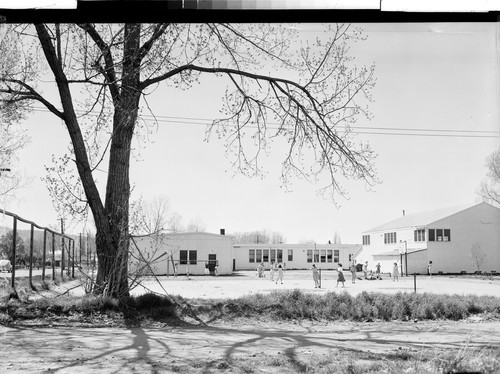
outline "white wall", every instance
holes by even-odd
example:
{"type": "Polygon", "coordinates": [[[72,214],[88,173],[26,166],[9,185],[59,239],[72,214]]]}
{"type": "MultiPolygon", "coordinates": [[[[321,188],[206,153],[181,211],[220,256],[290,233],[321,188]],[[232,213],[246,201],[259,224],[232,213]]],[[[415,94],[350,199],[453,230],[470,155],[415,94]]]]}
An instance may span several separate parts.
{"type": "Polygon", "coordinates": [[[450,228],[451,241],[447,242],[428,242],[428,256],[429,260],[433,261],[433,272],[443,271],[443,273],[459,273],[465,270],[468,274],[477,271],[471,253],[471,249],[474,244],[478,243],[486,255],[486,263],[482,271],[490,271],[495,270],[500,273],[500,210],[487,204],[480,204],[429,225],[429,228],[450,228]]]}
{"type": "Polygon", "coordinates": [[[399,254],[390,258],[379,255],[394,251],[394,253],[405,252],[405,239],[408,252],[421,249],[428,249],[408,256],[408,273],[427,274],[426,266],[429,260],[433,262],[433,272],[456,273],[463,271],[473,274],[476,270],[471,254],[471,249],[474,243],[478,243],[487,256],[486,265],[482,270],[488,272],[494,270],[500,273],[500,210],[486,203],[482,203],[471,207],[441,220],[426,225],[426,242],[414,242],[414,228],[389,229],[385,232],[397,232],[397,243],[385,244],[384,239],[384,231],[363,233],[370,236],[370,245],[364,245],[362,253],[359,257],[357,262],[369,261],[370,268],[381,260],[382,272],[390,272],[395,258],[399,262],[399,254]],[[433,229],[450,229],[451,241],[446,242],[429,241],[428,228],[433,229]]]}
{"type": "MultiPolygon", "coordinates": [[[[215,254],[219,266],[218,269],[219,275],[226,275],[232,273],[232,238],[227,236],[207,233],[180,233],[178,234],[170,234],[155,238],[149,237],[134,238],[142,254],[148,261],[152,261],[152,269],[156,275],[173,274],[173,270],[172,257],[174,263],[178,263],[178,274],[184,274],[201,275],[205,274],[205,264],[208,262],[209,254],[215,254]],[[180,260],[180,250],[197,251],[197,264],[179,264],[180,260]]],[[[143,265],[137,264],[132,258],[131,270],[136,270],[143,265]]],[[[133,243],[130,251],[137,257],[137,248],[133,248],[133,243]]]]}
{"type": "MultiPolygon", "coordinates": [[[[344,269],[349,269],[349,255],[353,255],[358,249],[360,245],[349,245],[317,244],[311,243],[308,244],[235,244],[233,251],[233,255],[235,260],[236,270],[255,270],[259,264],[259,262],[250,263],[249,258],[249,249],[272,250],[276,250],[281,249],[283,254],[282,262],[286,264],[286,269],[309,269],[314,262],[319,268],[326,269],[337,269],[338,263],[342,264],[344,269]],[[332,252],[332,262],[328,262],[327,258],[325,262],[321,262],[321,257],[322,251],[328,251],[326,250],[339,251],[339,259],[335,262],[334,252],[332,252]],[[313,257],[313,262],[307,262],[307,250],[313,250],[313,255],[315,249],[319,251],[320,257],[320,261],[314,261],[314,254],[313,257]],[[293,260],[288,260],[288,250],[293,250],[293,260]]],[[[265,268],[269,270],[271,258],[264,264],[265,268]]]]}

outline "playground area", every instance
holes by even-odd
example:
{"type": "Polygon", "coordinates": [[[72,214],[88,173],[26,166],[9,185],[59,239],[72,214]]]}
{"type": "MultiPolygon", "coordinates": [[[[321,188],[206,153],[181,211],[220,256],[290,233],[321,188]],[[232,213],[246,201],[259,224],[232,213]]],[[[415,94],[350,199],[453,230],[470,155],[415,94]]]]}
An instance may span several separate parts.
{"type": "Polygon", "coordinates": [[[396,283],[387,273],[383,275],[381,280],[365,280],[362,272],[357,273],[357,279],[353,285],[350,273],[345,273],[346,281],[343,288],[341,283],[337,286],[337,272],[332,270],[321,272],[321,288],[315,288],[311,272],[306,270],[292,270],[284,272],[283,283],[271,281],[268,271],[263,278],[259,278],[255,271],[242,271],[236,272],[231,276],[222,276],[218,277],[210,276],[147,277],[142,280],[140,285],[131,290],[133,295],[137,295],[148,292],[177,295],[187,298],[235,298],[254,293],[262,293],[267,294],[277,290],[288,290],[299,289],[305,292],[320,294],[328,292],[347,292],[354,296],[364,291],[389,293],[408,292],[466,295],[470,294],[479,295],[500,296],[500,276],[488,277],[459,276],[443,275],[429,277],[421,275],[400,276],[396,283]]]}
{"type": "MultiPolygon", "coordinates": [[[[283,283],[271,281],[269,271],[261,279],[255,271],[239,271],[230,276],[192,276],[180,275],[176,277],[172,276],[154,276],[144,277],[140,279],[139,285],[133,286],[131,293],[136,296],[150,292],[161,294],[179,295],[185,298],[218,299],[230,299],[257,293],[267,294],[280,290],[290,290],[299,289],[304,292],[319,294],[324,294],[328,292],[346,292],[354,296],[364,291],[388,293],[409,292],[443,294],[500,296],[500,276],[446,275],[435,275],[431,277],[423,275],[417,275],[399,276],[398,281],[394,281],[388,274],[383,274],[381,280],[365,280],[363,272],[358,272],[355,283],[351,283],[351,273],[344,272],[346,280],[343,287],[341,282],[337,287],[337,272],[333,270],[323,271],[321,275],[321,288],[315,288],[311,271],[305,270],[289,270],[284,272],[283,283]]],[[[84,289],[80,286],[75,287],[79,282],[75,280],[66,285],[61,283],[60,289],[65,293],[69,293],[75,296],[84,295],[84,289]]],[[[28,278],[29,270],[24,269],[16,271],[16,278],[28,278]]],[[[10,283],[11,273],[2,272],[0,276],[0,280],[10,283]]],[[[33,270],[33,277],[40,279],[41,270],[33,270]]],[[[51,279],[51,271],[46,270],[46,279],[51,279]]],[[[74,274],[78,279],[78,271],[74,274]]]]}

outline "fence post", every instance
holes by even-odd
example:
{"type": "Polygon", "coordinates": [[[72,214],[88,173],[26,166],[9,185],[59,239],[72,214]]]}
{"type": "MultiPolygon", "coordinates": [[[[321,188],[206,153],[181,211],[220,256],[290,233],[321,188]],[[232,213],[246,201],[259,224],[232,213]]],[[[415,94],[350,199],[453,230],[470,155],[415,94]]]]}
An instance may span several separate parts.
{"type": "Polygon", "coordinates": [[[71,261],[71,240],[69,237],[67,240],[67,249],[68,255],[67,264],[66,273],[68,277],[70,277],[71,261]]]}
{"type": "Polygon", "coordinates": [[[65,279],[64,278],[64,268],[65,262],[64,249],[64,234],[63,219],[61,218],[61,259],[61,280],[65,279]]]}
{"type": "Polygon", "coordinates": [[[13,216],[13,239],[12,244],[13,242],[12,255],[12,276],[11,285],[14,290],[15,290],[15,280],[16,260],[16,250],[17,242],[16,238],[17,236],[17,218],[13,216]]]}
{"type": "Polygon", "coordinates": [[[72,243],[72,278],[75,278],[75,240],[73,239],[71,243],[72,243]]]}
{"type": "Polygon", "coordinates": [[[89,238],[88,231],[87,233],[87,243],[86,250],[87,254],[86,252],[87,262],[87,267],[91,266],[90,265],[90,253],[89,238]]]}
{"type": "Polygon", "coordinates": [[[48,230],[44,229],[43,247],[42,258],[42,281],[46,280],[45,279],[45,273],[46,255],[46,249],[47,235],[47,231],[48,230]]]}
{"type": "Polygon", "coordinates": [[[33,261],[34,233],[34,228],[33,224],[31,224],[30,237],[30,247],[29,266],[29,285],[32,289],[33,288],[32,277],[33,265],[33,261]]]}
{"type": "Polygon", "coordinates": [[[414,293],[416,293],[416,273],[414,273],[414,293]]]}
{"type": "Polygon", "coordinates": [[[52,232],[52,280],[54,281],[56,276],[55,267],[55,234],[56,233],[52,232]]]}
{"type": "Polygon", "coordinates": [[[82,258],[82,233],[80,233],[79,236],[79,265],[81,268],[82,258]]]}

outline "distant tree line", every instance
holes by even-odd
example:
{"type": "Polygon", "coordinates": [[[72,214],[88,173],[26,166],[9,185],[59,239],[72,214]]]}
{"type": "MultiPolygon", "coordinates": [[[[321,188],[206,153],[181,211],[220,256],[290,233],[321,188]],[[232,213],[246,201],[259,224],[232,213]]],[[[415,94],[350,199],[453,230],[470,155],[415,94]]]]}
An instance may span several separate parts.
{"type": "Polygon", "coordinates": [[[259,230],[244,232],[236,232],[229,235],[233,236],[236,243],[247,244],[275,244],[286,243],[286,239],[282,233],[276,231],[272,231],[267,229],[263,229],[259,230]]]}

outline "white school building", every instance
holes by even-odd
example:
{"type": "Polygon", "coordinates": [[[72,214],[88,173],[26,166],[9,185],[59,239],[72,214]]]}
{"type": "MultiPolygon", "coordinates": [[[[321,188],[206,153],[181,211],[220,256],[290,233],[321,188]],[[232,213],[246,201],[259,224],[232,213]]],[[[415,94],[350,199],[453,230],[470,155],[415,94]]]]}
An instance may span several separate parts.
{"type": "Polygon", "coordinates": [[[201,232],[163,234],[133,238],[130,243],[130,252],[129,271],[133,273],[164,275],[174,275],[174,269],[180,275],[190,274],[195,275],[204,275],[207,267],[210,275],[214,275],[217,266],[218,275],[227,275],[233,272],[233,243],[231,237],[223,235],[201,232]]]}
{"type": "Polygon", "coordinates": [[[314,263],[318,267],[324,269],[337,269],[339,262],[344,269],[348,269],[350,261],[353,259],[357,252],[361,251],[361,245],[355,245],[347,244],[343,245],[329,244],[306,243],[304,244],[235,244],[233,248],[234,266],[234,270],[255,270],[262,263],[267,271],[270,267],[272,262],[284,264],[286,269],[310,269],[314,263]]]}
{"type": "Polygon", "coordinates": [[[445,274],[462,273],[473,273],[477,271],[479,262],[481,272],[500,272],[500,209],[484,202],[457,207],[447,208],[432,211],[405,215],[396,219],[366,231],[362,235],[362,250],[356,259],[358,263],[368,261],[369,269],[374,269],[377,263],[381,263],[381,272],[391,272],[395,261],[405,274],[427,274],[427,264],[432,261],[432,272],[445,274]]]}
{"type": "Polygon", "coordinates": [[[349,263],[361,249],[361,245],[342,245],[309,243],[303,244],[234,244],[231,236],[224,235],[221,229],[221,235],[201,232],[162,234],[151,236],[133,237],[130,242],[129,270],[132,274],[151,275],[173,275],[175,269],[179,275],[204,275],[206,266],[210,275],[214,275],[216,265],[219,275],[228,275],[237,270],[255,270],[262,262],[267,270],[272,262],[281,263],[288,269],[309,269],[313,263],[321,269],[336,269],[339,263],[347,270],[349,263]]]}

